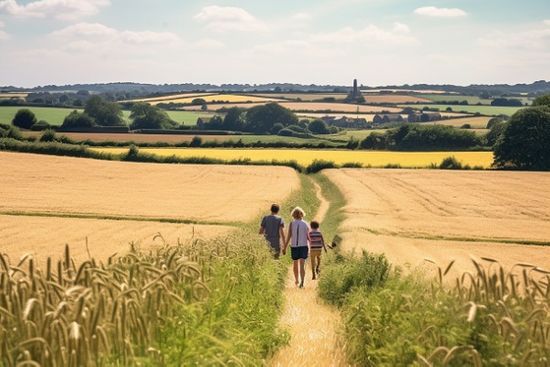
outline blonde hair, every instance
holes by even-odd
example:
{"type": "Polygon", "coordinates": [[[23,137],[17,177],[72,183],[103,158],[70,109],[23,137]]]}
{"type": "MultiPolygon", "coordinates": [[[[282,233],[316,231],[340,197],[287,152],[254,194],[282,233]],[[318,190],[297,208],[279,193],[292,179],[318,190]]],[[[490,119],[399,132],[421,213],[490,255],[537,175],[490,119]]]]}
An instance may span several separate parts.
{"type": "Polygon", "coordinates": [[[305,214],[304,210],[300,207],[296,207],[292,210],[291,214],[294,219],[299,219],[304,218],[306,214],[305,214]]]}

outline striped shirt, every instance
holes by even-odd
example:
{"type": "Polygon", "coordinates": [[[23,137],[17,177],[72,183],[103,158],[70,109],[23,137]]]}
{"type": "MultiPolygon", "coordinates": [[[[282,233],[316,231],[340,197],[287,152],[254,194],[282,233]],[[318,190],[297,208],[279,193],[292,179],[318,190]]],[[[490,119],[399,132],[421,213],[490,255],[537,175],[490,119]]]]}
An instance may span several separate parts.
{"type": "Polygon", "coordinates": [[[317,230],[313,230],[309,232],[309,236],[310,244],[311,249],[322,249],[324,244],[324,241],[323,236],[321,232],[317,230]]]}

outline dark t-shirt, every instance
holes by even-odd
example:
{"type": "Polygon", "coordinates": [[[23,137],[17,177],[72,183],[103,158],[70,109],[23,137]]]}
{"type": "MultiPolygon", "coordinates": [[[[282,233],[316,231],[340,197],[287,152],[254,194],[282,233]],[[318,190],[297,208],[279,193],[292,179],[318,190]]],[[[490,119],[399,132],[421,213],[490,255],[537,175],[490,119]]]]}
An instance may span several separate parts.
{"type": "Polygon", "coordinates": [[[284,226],[284,220],[280,216],[274,215],[268,215],[263,218],[261,223],[261,227],[264,228],[264,234],[267,241],[274,247],[280,247],[280,228],[284,226]]]}

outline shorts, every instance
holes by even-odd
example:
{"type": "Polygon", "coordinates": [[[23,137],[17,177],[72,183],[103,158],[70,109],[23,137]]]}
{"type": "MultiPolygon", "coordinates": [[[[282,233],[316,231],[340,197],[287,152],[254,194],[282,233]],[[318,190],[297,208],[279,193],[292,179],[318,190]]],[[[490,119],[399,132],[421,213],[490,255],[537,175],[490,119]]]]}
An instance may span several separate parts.
{"type": "Polygon", "coordinates": [[[307,259],[308,257],[308,250],[309,250],[307,246],[301,246],[299,247],[291,247],[291,256],[292,260],[307,259]]]}
{"type": "Polygon", "coordinates": [[[320,248],[312,248],[310,251],[310,256],[315,257],[313,256],[317,257],[320,257],[322,253],[322,249],[320,248]]]}
{"type": "Polygon", "coordinates": [[[273,241],[267,240],[267,243],[271,252],[273,253],[274,258],[278,259],[280,255],[281,250],[280,249],[280,241],[278,240],[273,241]]]}

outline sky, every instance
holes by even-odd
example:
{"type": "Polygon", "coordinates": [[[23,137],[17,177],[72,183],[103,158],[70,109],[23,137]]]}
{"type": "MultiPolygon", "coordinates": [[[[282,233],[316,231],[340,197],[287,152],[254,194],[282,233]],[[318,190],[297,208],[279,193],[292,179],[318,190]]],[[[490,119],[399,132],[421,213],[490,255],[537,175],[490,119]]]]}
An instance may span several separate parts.
{"type": "Polygon", "coordinates": [[[550,80],[550,0],[250,0],[0,0],[0,84],[30,87],[39,85],[112,82],[177,83],[240,83],[259,84],[273,82],[349,85],[354,77],[365,86],[423,83],[435,84],[530,83],[537,80],[550,80]]]}

